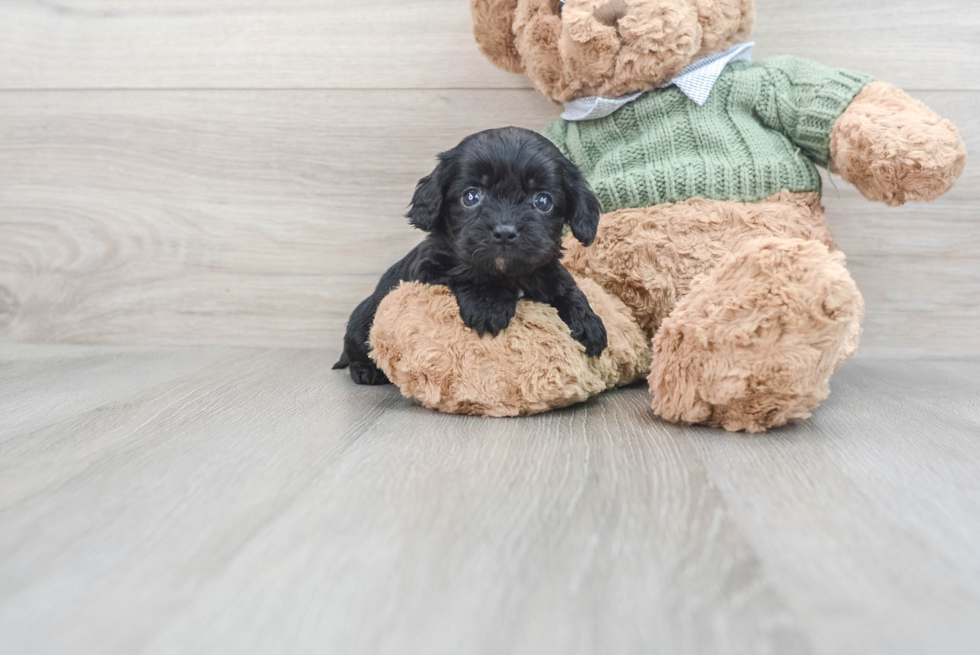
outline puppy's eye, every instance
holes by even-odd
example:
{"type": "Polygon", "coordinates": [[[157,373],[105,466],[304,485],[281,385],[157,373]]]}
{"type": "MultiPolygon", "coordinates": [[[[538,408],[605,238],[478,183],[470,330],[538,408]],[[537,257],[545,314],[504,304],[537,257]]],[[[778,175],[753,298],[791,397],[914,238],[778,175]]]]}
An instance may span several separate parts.
{"type": "Polygon", "coordinates": [[[465,190],[461,199],[462,203],[465,207],[472,208],[479,204],[482,200],[482,195],[479,189],[472,187],[465,190]]]}
{"type": "Polygon", "coordinates": [[[534,199],[534,207],[544,213],[550,212],[554,205],[551,196],[546,193],[538,193],[534,199]]]}

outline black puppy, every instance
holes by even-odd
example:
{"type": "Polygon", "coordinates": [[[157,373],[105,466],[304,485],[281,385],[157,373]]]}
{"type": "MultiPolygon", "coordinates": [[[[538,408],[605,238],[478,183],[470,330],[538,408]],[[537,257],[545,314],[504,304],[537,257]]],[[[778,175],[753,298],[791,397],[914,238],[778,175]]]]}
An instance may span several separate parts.
{"type": "Polygon", "coordinates": [[[415,227],[429,233],[425,240],[383,275],[374,293],[354,310],[347,326],[343,354],[334,369],[349,367],[352,379],[359,384],[386,384],[388,379],[369,357],[368,337],[379,303],[402,280],[447,286],[455,295],[464,324],[481,334],[498,335],[514,317],[519,297],[553,305],[575,339],[584,345],[588,356],[599,356],[607,344],[606,328],[561,262],[561,234],[566,223],[576,238],[586,246],[594,241],[599,219],[600,205],[576,166],[569,162],[551,142],[532,131],[512,127],[481,132],[465,138],[457,147],[438,156],[439,164],[432,173],[419,181],[407,216],[415,227]]]}

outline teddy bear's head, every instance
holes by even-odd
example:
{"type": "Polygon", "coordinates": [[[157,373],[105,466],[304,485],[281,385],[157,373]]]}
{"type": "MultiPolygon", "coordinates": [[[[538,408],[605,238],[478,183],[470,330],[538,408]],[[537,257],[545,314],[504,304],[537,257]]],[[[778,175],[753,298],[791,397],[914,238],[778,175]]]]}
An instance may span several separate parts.
{"type": "Polygon", "coordinates": [[[471,0],[475,36],[481,50],[493,64],[511,72],[525,72],[541,92],[559,102],[595,95],[611,98],[633,91],[647,90],[669,80],[691,63],[711,54],[724,51],[748,38],[755,15],[755,0],[471,0]]]}

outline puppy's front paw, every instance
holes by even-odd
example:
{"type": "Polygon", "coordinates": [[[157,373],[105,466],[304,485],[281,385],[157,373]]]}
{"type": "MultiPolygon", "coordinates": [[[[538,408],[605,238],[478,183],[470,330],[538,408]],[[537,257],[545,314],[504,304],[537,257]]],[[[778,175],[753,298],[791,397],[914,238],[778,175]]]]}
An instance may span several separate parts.
{"type": "Polygon", "coordinates": [[[495,337],[509,325],[516,312],[517,293],[509,290],[489,287],[470,286],[454,289],[462,320],[467,327],[476,331],[482,337],[486,332],[495,337]]]}
{"type": "Polygon", "coordinates": [[[590,312],[577,320],[574,324],[570,326],[571,336],[585,347],[586,355],[590,357],[599,357],[608,345],[607,331],[600,317],[594,313],[590,312]]]}
{"type": "Polygon", "coordinates": [[[381,385],[390,383],[386,375],[374,363],[350,362],[350,374],[351,378],[356,384],[365,385],[381,385]]]}
{"type": "Polygon", "coordinates": [[[509,325],[516,312],[516,302],[514,306],[502,305],[476,306],[460,307],[461,318],[466,326],[476,331],[482,337],[486,332],[495,337],[509,325]]]}

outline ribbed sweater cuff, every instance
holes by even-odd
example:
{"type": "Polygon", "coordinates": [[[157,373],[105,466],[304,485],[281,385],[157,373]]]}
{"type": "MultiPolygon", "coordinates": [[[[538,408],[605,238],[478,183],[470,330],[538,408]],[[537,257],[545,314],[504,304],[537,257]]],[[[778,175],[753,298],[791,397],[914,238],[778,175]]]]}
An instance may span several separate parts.
{"type": "Polygon", "coordinates": [[[866,85],[875,80],[871,76],[851,71],[838,69],[820,88],[813,100],[800,110],[796,138],[798,144],[814,154],[820,153],[820,159],[814,159],[817,164],[826,167],[829,162],[829,144],[831,133],[836,122],[857,95],[866,85]]]}

